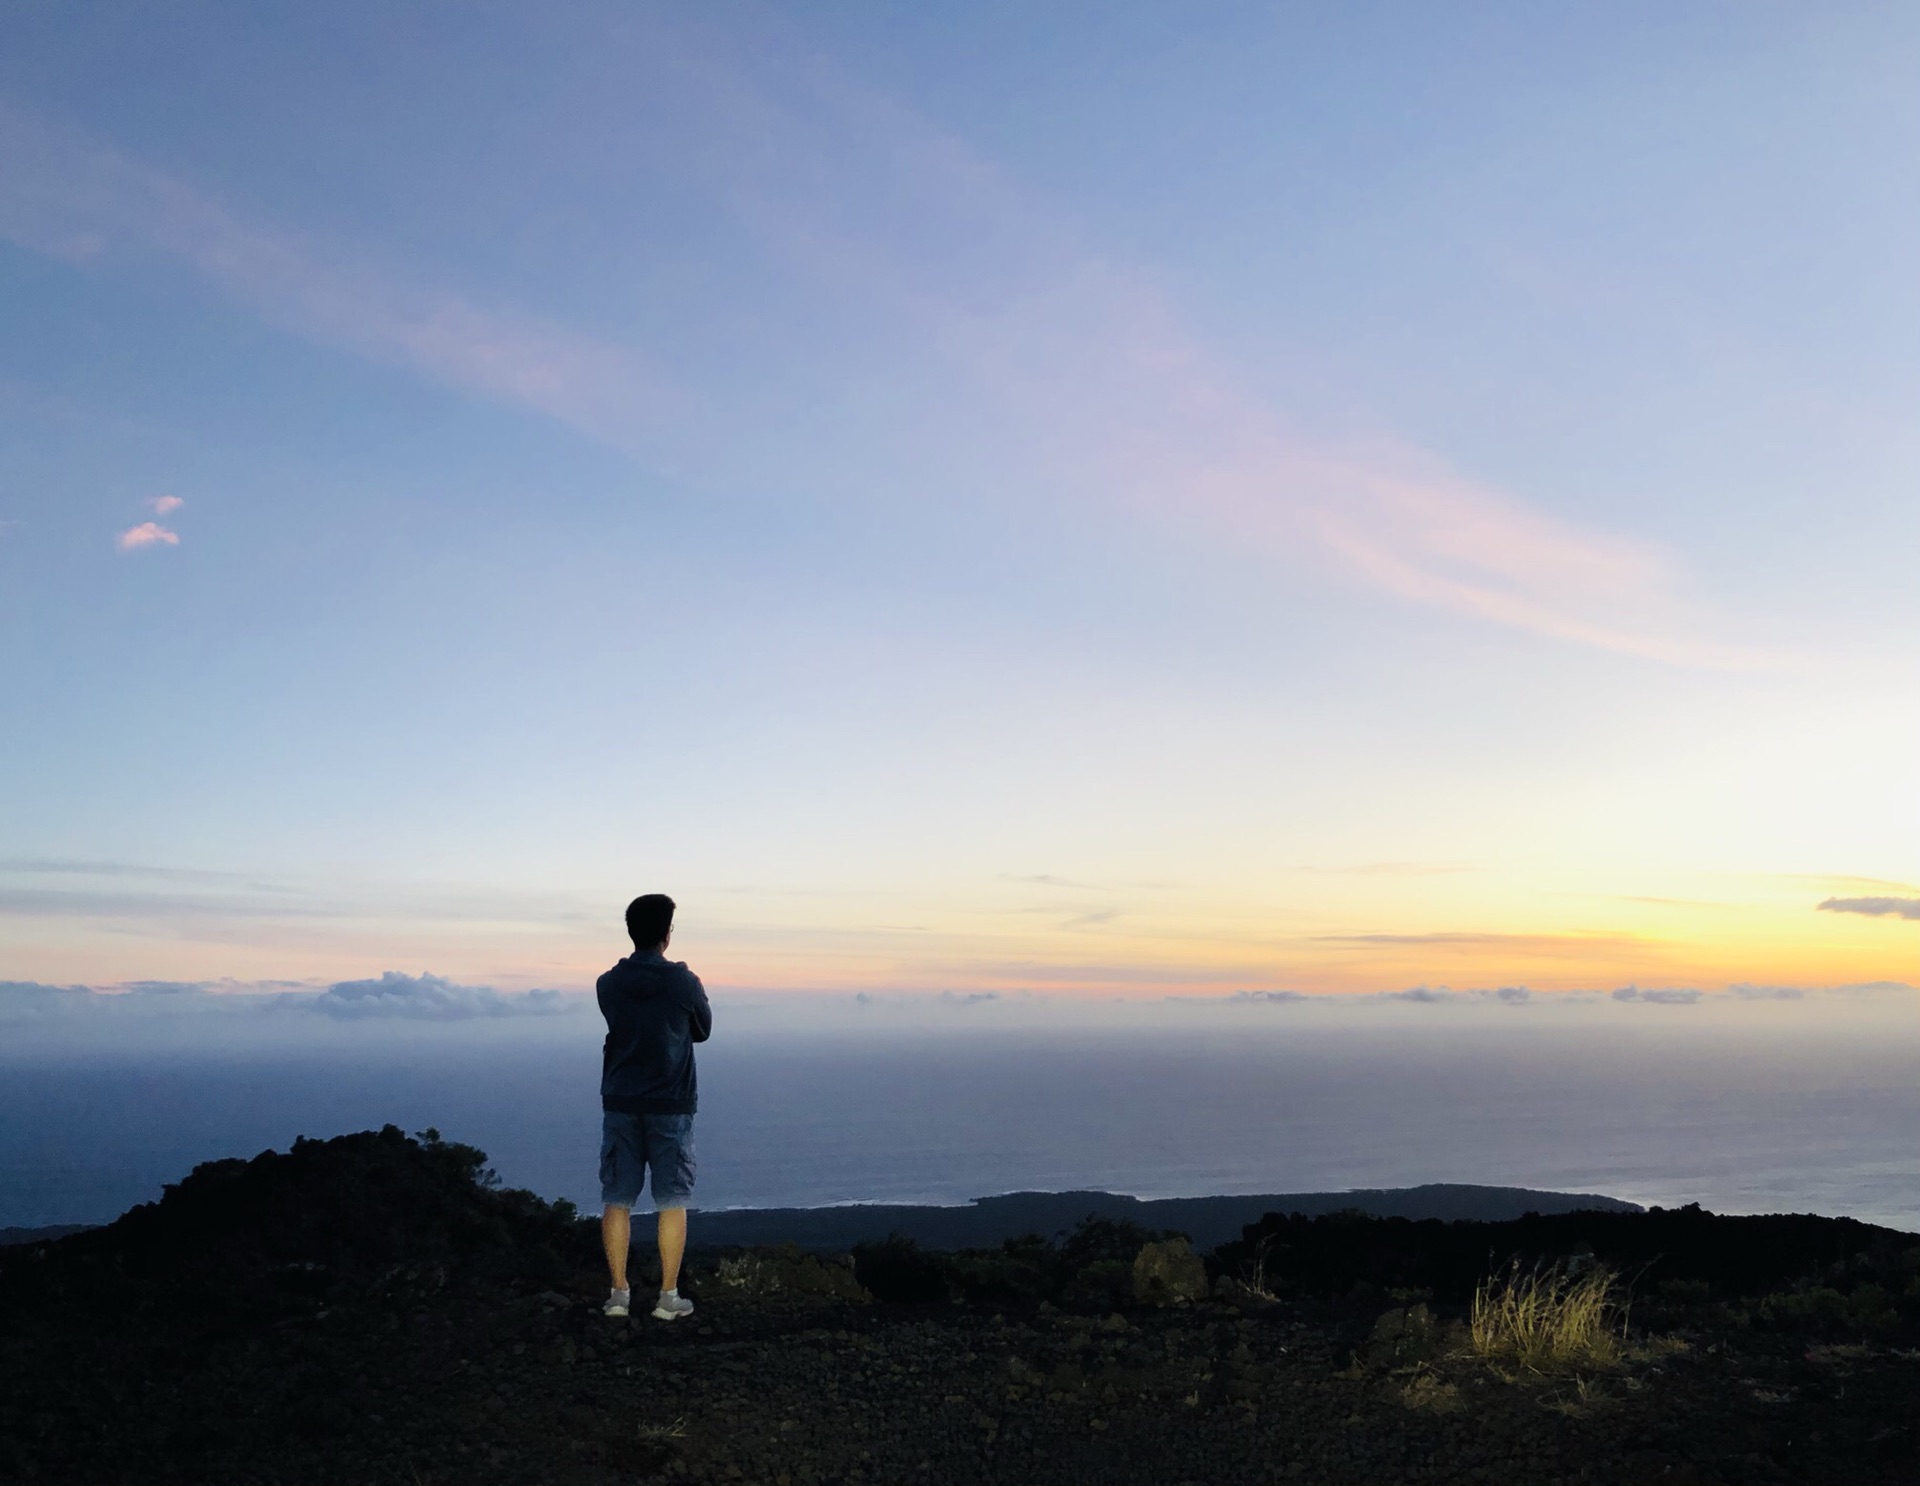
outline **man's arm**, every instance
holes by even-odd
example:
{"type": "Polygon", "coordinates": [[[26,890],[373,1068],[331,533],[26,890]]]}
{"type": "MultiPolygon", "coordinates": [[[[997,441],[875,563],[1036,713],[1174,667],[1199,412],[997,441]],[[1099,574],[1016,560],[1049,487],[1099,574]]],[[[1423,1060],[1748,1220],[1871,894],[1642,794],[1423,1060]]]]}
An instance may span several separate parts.
{"type": "Polygon", "coordinates": [[[710,1036],[712,1021],[711,1007],[703,986],[698,977],[689,970],[686,973],[690,1040],[695,1043],[705,1042],[710,1036]]]}

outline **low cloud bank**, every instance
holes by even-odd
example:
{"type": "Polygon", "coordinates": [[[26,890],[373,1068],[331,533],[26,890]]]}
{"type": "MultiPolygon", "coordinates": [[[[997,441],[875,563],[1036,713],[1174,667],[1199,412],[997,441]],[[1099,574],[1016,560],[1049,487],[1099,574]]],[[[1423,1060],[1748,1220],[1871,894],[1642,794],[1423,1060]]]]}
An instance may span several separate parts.
{"type": "Polygon", "coordinates": [[[1228,1006],[1410,1003],[1417,1005],[1483,1005],[1510,1006],[1624,1004],[1659,1006],[1688,1006],[1742,1002],[1842,1000],[1856,1001],[1878,995],[1908,996],[1920,992],[1920,988],[1897,980],[1810,987],[1737,983],[1715,991],[1697,987],[1643,987],[1631,985],[1616,988],[1536,992],[1525,986],[1456,989],[1446,986],[1421,985],[1399,990],[1370,993],[1310,993],[1288,990],[1245,990],[1222,996],[1180,995],[1165,997],[1163,1004],[1183,1006],[1228,1006]]]}
{"type": "Polygon", "coordinates": [[[60,1015],[76,1008],[96,994],[87,986],[59,986],[35,982],[0,981],[0,1016],[17,1017],[44,1017],[60,1015]]]}
{"type": "MultiPolygon", "coordinates": [[[[1677,986],[1538,991],[1522,985],[1476,988],[1427,985],[1369,993],[1333,993],[1274,988],[1137,997],[1028,989],[817,993],[731,987],[716,991],[731,1025],[757,1027],[835,1025],[907,1028],[918,1023],[985,1026],[1065,1019],[1079,1026],[1091,1019],[1110,1025],[1196,1016],[1240,1015],[1321,1021],[1331,1015],[1368,1025],[1396,1006],[1415,1018],[1481,1008],[1486,1015],[1532,1020],[1583,1007],[1595,1013],[1690,1017],[1687,1009],[1746,1008],[1759,1015],[1768,1004],[1836,1015],[1846,1008],[1906,1014],[1920,1006],[1912,984],[1884,981],[1832,986],[1737,984],[1716,988],[1677,986]]],[[[498,1025],[590,1016],[594,1004],[587,994],[550,989],[510,992],[432,974],[389,971],[375,977],[331,983],[144,980],[100,987],[0,980],[0,1022],[18,1042],[30,1033],[55,1038],[160,1037],[175,1026],[183,1037],[297,1035],[297,1028],[368,1026],[498,1025]]]]}
{"type": "Polygon", "coordinates": [[[464,985],[428,972],[413,976],[389,970],[377,978],[339,982],[323,988],[288,982],[261,983],[140,981],[114,987],[64,986],[22,981],[0,981],[0,1020],[50,1021],[58,1018],[186,1012],[234,1018],[321,1016],[338,1022],[395,1019],[415,1021],[457,1021],[564,1014],[582,1007],[585,998],[553,990],[502,992],[492,987],[464,985]]]}
{"type": "Polygon", "coordinates": [[[337,983],[313,998],[284,998],[280,1004],[341,1019],[392,1017],[433,1020],[463,1020],[471,1018],[554,1014],[570,1008],[558,990],[534,990],[517,994],[500,992],[491,987],[461,985],[428,973],[413,977],[389,970],[377,979],[337,983]]]}

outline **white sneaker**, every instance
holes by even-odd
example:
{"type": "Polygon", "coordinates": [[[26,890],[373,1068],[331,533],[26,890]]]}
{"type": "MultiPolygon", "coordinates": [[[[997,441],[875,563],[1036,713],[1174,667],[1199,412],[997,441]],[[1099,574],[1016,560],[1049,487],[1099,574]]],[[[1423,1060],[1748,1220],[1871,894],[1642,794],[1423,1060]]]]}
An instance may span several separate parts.
{"type": "Polygon", "coordinates": [[[657,1320],[670,1321],[691,1315],[695,1308],[691,1301],[680,1296],[677,1292],[662,1292],[655,1307],[650,1314],[657,1320]]]}
{"type": "Polygon", "coordinates": [[[603,1307],[603,1314],[608,1317],[619,1318],[628,1316],[631,1298],[630,1289],[615,1289],[610,1291],[609,1297],[603,1307]]]}

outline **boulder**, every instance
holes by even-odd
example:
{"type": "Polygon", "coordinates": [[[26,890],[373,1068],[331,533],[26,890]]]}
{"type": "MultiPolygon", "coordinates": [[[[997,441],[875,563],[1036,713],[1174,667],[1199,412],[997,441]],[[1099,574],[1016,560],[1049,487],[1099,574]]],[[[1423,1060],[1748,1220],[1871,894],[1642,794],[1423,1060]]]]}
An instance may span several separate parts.
{"type": "Polygon", "coordinates": [[[1178,1304],[1206,1298],[1210,1290],[1203,1260],[1193,1252],[1186,1237],[1175,1237],[1161,1242],[1151,1242],[1144,1245],[1132,1264],[1132,1285],[1135,1299],[1142,1303],[1158,1305],[1178,1304]]]}
{"type": "Polygon", "coordinates": [[[762,1249],[719,1260],[717,1276],[722,1285],[758,1296],[781,1294],[821,1297],[864,1303],[872,1298],[856,1279],[851,1256],[827,1258],[799,1251],[796,1245],[790,1244],[771,1249],[762,1249]]]}
{"type": "Polygon", "coordinates": [[[1439,1329],[1433,1314],[1425,1303],[1390,1310],[1379,1316],[1364,1350],[1363,1359],[1366,1365],[1377,1368],[1403,1367],[1431,1360],[1441,1350],[1439,1329]]]}

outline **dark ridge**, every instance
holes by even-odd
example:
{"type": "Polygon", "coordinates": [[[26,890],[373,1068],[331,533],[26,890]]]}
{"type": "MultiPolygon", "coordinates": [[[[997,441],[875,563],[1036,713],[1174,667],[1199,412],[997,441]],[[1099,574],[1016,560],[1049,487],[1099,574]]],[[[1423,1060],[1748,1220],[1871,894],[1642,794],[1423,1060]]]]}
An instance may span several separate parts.
{"type": "Polygon", "coordinates": [[[694,1241],[710,1247],[789,1243],[813,1252],[841,1252],[897,1234],[931,1250],[991,1248],[1026,1235],[1054,1236],[1092,1218],[1184,1233],[1198,1249],[1207,1250],[1239,1238],[1244,1228],[1271,1213],[1317,1215],[1356,1211],[1377,1218],[1495,1222],[1521,1218],[1529,1213],[1556,1214],[1587,1210],[1626,1214],[1642,1211],[1637,1205],[1606,1196],[1459,1184],[1431,1184],[1405,1189],[1370,1189],[1333,1193],[1277,1194],[1146,1200],[1100,1191],[1022,1192],[979,1198],[964,1206],[865,1205],[823,1208],[756,1209],[695,1214],[694,1241]]]}
{"type": "Polygon", "coordinates": [[[18,1245],[44,1243],[88,1230],[98,1225],[82,1224],[68,1224],[37,1227],[0,1227],[0,1248],[18,1245]]]}

